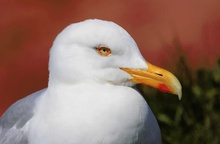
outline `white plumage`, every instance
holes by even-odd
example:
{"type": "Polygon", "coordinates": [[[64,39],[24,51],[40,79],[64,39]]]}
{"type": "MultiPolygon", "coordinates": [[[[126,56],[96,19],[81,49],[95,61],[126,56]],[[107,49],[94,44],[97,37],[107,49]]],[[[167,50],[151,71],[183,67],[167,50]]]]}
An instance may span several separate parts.
{"type": "MultiPolygon", "coordinates": [[[[0,144],[85,144],[161,144],[161,139],[160,130],[156,120],[148,105],[140,94],[134,89],[130,87],[137,83],[136,76],[123,68],[127,68],[139,71],[145,70],[149,70],[149,66],[141,55],[135,42],[132,38],[123,28],[112,22],[104,21],[95,19],[73,24],[64,29],[56,38],[50,52],[49,70],[50,72],[48,88],[33,94],[19,101],[10,107],[5,113],[0,120],[0,144]],[[102,48],[100,52],[97,48],[102,48]]],[[[167,85],[168,92],[180,94],[181,87],[175,77],[173,83],[179,86],[167,85]],[[173,91],[169,88],[173,88],[173,91]]],[[[146,83],[141,81],[139,83],[146,83]]]]}

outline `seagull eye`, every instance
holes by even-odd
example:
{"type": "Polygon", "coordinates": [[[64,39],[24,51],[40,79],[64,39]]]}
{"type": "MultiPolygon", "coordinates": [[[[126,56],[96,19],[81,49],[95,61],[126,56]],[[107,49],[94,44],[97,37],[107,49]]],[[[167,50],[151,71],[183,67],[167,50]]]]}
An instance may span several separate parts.
{"type": "Polygon", "coordinates": [[[103,46],[100,46],[97,48],[96,49],[99,55],[100,54],[102,56],[109,56],[107,55],[111,54],[111,49],[107,47],[103,46]]]}

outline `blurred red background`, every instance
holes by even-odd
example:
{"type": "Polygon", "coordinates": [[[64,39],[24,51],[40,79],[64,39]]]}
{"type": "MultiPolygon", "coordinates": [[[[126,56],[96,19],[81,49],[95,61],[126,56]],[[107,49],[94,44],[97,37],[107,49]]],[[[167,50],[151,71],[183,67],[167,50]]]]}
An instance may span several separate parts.
{"type": "Polygon", "coordinates": [[[166,1],[160,0],[156,1],[152,0],[119,0],[104,1],[97,0],[93,1],[89,0],[59,0],[55,1],[51,0],[1,0],[0,3],[0,91],[0,115],[15,101],[31,93],[41,89],[47,87],[48,75],[48,62],[49,50],[55,37],[63,28],[72,23],[87,19],[96,18],[113,21],[117,23],[123,27],[133,36],[146,60],[152,63],[168,69],[172,71],[176,64],[180,55],[184,55],[187,59],[187,61],[194,70],[200,67],[211,67],[215,64],[216,59],[220,57],[220,1],[216,0],[203,1],[197,0],[192,0],[178,1],[172,0],[166,1]],[[174,46],[177,40],[182,46],[178,49],[174,46]]]}

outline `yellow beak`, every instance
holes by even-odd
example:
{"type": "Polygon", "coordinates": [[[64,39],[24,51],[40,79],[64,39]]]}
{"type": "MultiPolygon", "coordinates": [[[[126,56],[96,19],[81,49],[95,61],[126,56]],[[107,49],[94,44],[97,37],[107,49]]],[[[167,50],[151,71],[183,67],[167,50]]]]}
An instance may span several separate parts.
{"type": "Polygon", "coordinates": [[[136,83],[139,83],[150,86],[159,90],[163,92],[165,92],[178,95],[179,99],[181,99],[182,95],[182,88],[180,83],[178,79],[170,72],[166,70],[153,65],[147,62],[148,68],[147,70],[140,69],[122,68],[120,69],[128,73],[132,76],[132,79],[129,80],[136,83]]]}

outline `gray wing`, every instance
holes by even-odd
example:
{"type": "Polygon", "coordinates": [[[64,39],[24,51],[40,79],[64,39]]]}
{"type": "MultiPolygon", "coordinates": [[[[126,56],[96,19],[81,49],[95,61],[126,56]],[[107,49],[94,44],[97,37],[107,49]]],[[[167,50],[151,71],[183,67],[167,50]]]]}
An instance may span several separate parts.
{"type": "Polygon", "coordinates": [[[33,117],[34,113],[33,111],[36,103],[39,98],[45,90],[44,88],[43,90],[39,91],[28,96],[20,100],[15,103],[10,107],[8,109],[2,116],[0,119],[0,144],[28,144],[27,132],[28,122],[32,117],[33,117]]]}

